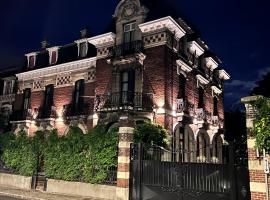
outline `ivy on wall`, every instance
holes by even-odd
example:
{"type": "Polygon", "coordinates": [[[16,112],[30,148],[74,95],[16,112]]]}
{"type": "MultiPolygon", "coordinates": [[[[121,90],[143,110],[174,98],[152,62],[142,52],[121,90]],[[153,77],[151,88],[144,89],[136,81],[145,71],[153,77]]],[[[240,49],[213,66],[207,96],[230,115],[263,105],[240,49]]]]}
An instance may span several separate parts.
{"type": "MultiPolygon", "coordinates": [[[[90,130],[88,134],[84,134],[78,127],[71,127],[69,132],[65,136],[59,137],[56,130],[43,132],[39,131],[31,138],[24,133],[19,133],[16,135],[10,132],[11,133],[0,134],[0,154],[1,158],[4,162],[5,166],[12,170],[16,173],[27,176],[35,175],[39,169],[41,164],[47,178],[69,181],[76,181],[92,183],[102,183],[106,180],[111,178],[110,169],[117,169],[118,128],[107,130],[105,126],[99,125],[90,130]]],[[[135,128],[134,137],[135,142],[142,142],[148,144],[149,146],[153,144],[165,147],[167,146],[166,135],[166,130],[159,125],[148,123],[140,124],[135,128]]]]}
{"type": "Polygon", "coordinates": [[[256,139],[256,145],[259,149],[263,150],[264,149],[268,152],[270,152],[270,99],[265,97],[261,98],[260,97],[257,101],[252,104],[255,109],[256,113],[256,117],[254,121],[253,130],[254,135],[256,139]]]}

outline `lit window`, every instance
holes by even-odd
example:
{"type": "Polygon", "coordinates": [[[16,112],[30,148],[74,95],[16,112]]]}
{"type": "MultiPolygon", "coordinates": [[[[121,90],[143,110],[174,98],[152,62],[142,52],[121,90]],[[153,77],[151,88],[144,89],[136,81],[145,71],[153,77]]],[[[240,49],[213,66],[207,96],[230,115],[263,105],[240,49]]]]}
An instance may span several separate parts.
{"type": "Polygon", "coordinates": [[[80,80],[78,80],[75,84],[74,96],[73,103],[74,109],[76,110],[80,108],[80,106],[83,107],[83,103],[84,87],[84,80],[82,79],[80,80]]]}

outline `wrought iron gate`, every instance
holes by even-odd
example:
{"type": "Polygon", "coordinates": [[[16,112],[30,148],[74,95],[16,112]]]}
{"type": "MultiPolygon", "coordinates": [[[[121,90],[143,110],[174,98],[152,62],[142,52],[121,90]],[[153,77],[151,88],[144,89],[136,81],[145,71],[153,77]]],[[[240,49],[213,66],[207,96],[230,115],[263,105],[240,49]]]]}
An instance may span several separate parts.
{"type": "Polygon", "coordinates": [[[203,200],[231,200],[235,199],[233,190],[234,186],[233,170],[229,163],[224,164],[202,163],[194,163],[174,162],[174,157],[177,152],[172,152],[160,147],[151,147],[140,144],[134,144],[132,148],[132,157],[131,162],[132,169],[131,192],[131,200],[196,200],[198,199],[203,200]]]}

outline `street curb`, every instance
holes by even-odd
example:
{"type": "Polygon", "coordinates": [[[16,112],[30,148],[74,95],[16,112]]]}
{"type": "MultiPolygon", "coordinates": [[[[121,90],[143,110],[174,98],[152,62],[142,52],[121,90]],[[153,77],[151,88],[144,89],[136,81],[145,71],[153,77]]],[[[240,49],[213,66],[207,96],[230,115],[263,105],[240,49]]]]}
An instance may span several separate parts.
{"type": "Polygon", "coordinates": [[[47,200],[45,199],[34,197],[30,197],[23,195],[9,193],[3,192],[0,191],[0,194],[8,197],[12,197],[19,198],[27,200],[47,200]]]}

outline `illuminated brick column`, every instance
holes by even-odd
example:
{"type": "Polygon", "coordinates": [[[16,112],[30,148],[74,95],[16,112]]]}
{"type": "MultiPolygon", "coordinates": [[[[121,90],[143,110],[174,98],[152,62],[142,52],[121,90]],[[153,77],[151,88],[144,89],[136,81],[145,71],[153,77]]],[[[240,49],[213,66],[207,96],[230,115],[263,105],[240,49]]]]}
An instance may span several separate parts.
{"type": "MultiPolygon", "coordinates": [[[[251,97],[246,97],[241,100],[245,105],[246,109],[246,123],[248,138],[247,142],[248,152],[248,162],[249,168],[250,184],[251,200],[266,200],[267,192],[268,191],[270,186],[269,181],[269,177],[265,174],[264,169],[264,162],[263,153],[259,154],[256,150],[255,143],[255,139],[252,135],[253,122],[255,118],[255,113],[253,108],[250,104],[254,101],[259,98],[256,96],[249,96],[251,97]],[[268,181],[266,181],[266,176],[268,179],[268,181]]],[[[266,157],[268,157],[267,154],[266,157]]]]}
{"type": "Polygon", "coordinates": [[[117,200],[129,200],[129,191],[130,171],[130,152],[131,154],[130,148],[131,144],[133,141],[134,125],[134,121],[131,117],[127,115],[128,116],[121,116],[120,119],[119,133],[118,156],[118,162],[117,181],[117,185],[116,194],[117,200]]]}

